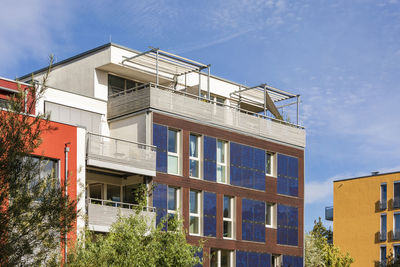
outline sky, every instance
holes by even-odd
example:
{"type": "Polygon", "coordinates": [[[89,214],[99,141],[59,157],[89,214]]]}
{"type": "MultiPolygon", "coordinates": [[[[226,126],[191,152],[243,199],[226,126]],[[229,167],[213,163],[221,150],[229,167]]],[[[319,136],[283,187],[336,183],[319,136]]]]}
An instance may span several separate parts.
{"type": "Polygon", "coordinates": [[[182,1],[166,0],[116,0],[112,1],[100,0],[77,1],[71,0],[2,0],[2,14],[0,18],[0,76],[12,79],[46,66],[50,53],[59,61],[111,41],[115,43],[141,51],[145,51],[152,46],[207,64],[211,64],[211,73],[249,86],[263,83],[301,95],[300,115],[307,132],[305,170],[305,230],[311,230],[315,218],[324,217],[324,207],[333,205],[332,180],[367,175],[374,171],[387,172],[400,170],[400,74],[400,0],[337,0],[333,1],[245,0],[182,1]]]}

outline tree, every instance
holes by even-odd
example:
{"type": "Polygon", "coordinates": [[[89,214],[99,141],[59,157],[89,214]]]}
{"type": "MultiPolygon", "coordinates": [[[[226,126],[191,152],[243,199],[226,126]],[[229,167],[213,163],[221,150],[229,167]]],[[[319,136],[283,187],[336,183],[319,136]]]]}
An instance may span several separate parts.
{"type": "MultiPolygon", "coordinates": [[[[70,230],[76,216],[76,203],[64,195],[60,181],[51,174],[43,175],[47,162],[42,158],[32,157],[31,155],[40,145],[42,141],[41,137],[43,133],[56,130],[49,122],[49,116],[45,114],[34,115],[37,102],[43,95],[46,89],[46,82],[50,72],[50,67],[40,84],[32,82],[26,89],[19,86],[18,93],[10,96],[6,105],[7,111],[0,110],[0,244],[0,266],[33,265],[45,265],[49,259],[60,253],[60,239],[70,230]]],[[[50,56],[50,66],[53,60],[50,56]]]]}
{"type": "Polygon", "coordinates": [[[318,219],[318,223],[315,219],[314,222],[314,226],[311,232],[315,235],[319,237],[324,237],[330,243],[332,243],[333,235],[333,233],[331,229],[330,228],[328,229],[324,226],[321,220],[321,217],[319,217],[318,219]]]}
{"type": "Polygon", "coordinates": [[[320,217],[318,222],[314,220],[314,226],[312,231],[306,234],[305,239],[305,266],[316,267],[325,267],[329,266],[338,267],[347,267],[351,265],[354,261],[348,253],[344,254],[341,252],[339,248],[330,243],[328,243],[327,238],[330,234],[329,232],[322,223],[320,217]]]}
{"type": "Polygon", "coordinates": [[[88,229],[85,232],[80,238],[75,248],[68,257],[68,266],[129,266],[136,267],[147,266],[186,267],[195,265],[202,262],[197,255],[202,249],[203,245],[201,241],[198,246],[193,246],[187,243],[186,237],[186,233],[183,227],[181,218],[175,217],[171,217],[163,220],[155,227],[149,226],[149,218],[140,213],[145,205],[143,201],[146,198],[142,198],[135,210],[135,214],[129,217],[119,217],[116,223],[111,226],[110,232],[105,235],[96,234],[88,229]],[[163,230],[168,223],[168,231],[163,230]]]}

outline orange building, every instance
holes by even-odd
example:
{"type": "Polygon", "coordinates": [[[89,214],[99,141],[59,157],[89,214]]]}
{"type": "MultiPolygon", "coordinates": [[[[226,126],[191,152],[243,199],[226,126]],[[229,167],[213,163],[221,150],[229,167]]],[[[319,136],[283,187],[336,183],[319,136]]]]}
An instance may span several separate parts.
{"type": "Polygon", "coordinates": [[[333,225],[334,232],[333,239],[334,244],[339,247],[342,251],[350,253],[354,260],[353,266],[357,267],[378,266],[385,266],[386,258],[391,254],[395,257],[400,257],[400,172],[396,172],[380,174],[375,172],[370,176],[366,176],[334,181],[334,190],[333,225]]]}

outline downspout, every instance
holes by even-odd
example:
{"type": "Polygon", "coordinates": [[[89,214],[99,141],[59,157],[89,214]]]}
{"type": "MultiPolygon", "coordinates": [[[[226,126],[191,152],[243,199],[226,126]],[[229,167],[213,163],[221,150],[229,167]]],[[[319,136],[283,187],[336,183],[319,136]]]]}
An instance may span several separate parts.
{"type": "MultiPolygon", "coordinates": [[[[67,209],[68,203],[68,155],[70,148],[69,149],[70,142],[67,143],[65,143],[65,149],[64,147],[65,157],[65,167],[64,190],[66,199],[66,203],[65,204],[67,209]]],[[[68,240],[67,233],[67,224],[65,225],[64,248],[64,266],[66,266],[67,262],[67,238],[68,240]]]]}

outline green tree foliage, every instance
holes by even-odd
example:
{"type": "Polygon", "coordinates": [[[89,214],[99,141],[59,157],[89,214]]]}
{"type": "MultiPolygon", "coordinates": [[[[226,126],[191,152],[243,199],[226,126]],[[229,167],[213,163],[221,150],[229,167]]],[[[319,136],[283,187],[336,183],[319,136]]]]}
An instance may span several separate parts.
{"type": "Polygon", "coordinates": [[[30,156],[41,143],[42,133],[55,130],[49,123],[49,117],[45,114],[33,116],[37,102],[46,90],[46,81],[50,71],[50,67],[40,84],[34,83],[25,89],[20,88],[19,92],[9,97],[6,104],[1,105],[8,110],[0,110],[0,255],[0,266],[7,266],[44,265],[53,256],[60,253],[60,239],[66,232],[71,230],[71,225],[76,218],[75,202],[65,197],[57,177],[53,175],[40,175],[47,162],[30,156]]]}
{"type": "Polygon", "coordinates": [[[186,267],[193,266],[201,262],[200,258],[196,255],[202,250],[203,244],[201,241],[198,246],[193,246],[187,243],[185,231],[182,224],[182,220],[177,217],[172,217],[167,221],[163,220],[155,227],[148,226],[154,222],[149,222],[149,218],[141,213],[145,203],[145,197],[135,210],[135,215],[128,217],[119,217],[116,223],[112,225],[109,233],[103,235],[94,233],[88,229],[85,232],[79,239],[75,248],[68,257],[68,266],[129,266],[135,267],[150,266],[181,267],[186,267]],[[163,230],[168,223],[168,231],[163,230]]]}
{"type": "Polygon", "coordinates": [[[315,235],[319,237],[323,237],[326,238],[327,241],[331,241],[333,238],[333,233],[331,229],[327,229],[323,224],[320,217],[319,216],[318,221],[314,220],[314,226],[311,232],[315,235]]]}
{"type": "Polygon", "coordinates": [[[312,231],[306,234],[305,239],[305,266],[310,267],[348,267],[355,261],[350,257],[349,253],[343,254],[340,249],[332,244],[328,243],[327,238],[330,234],[329,232],[322,223],[320,217],[318,222],[314,220],[314,227],[312,231]]]}

